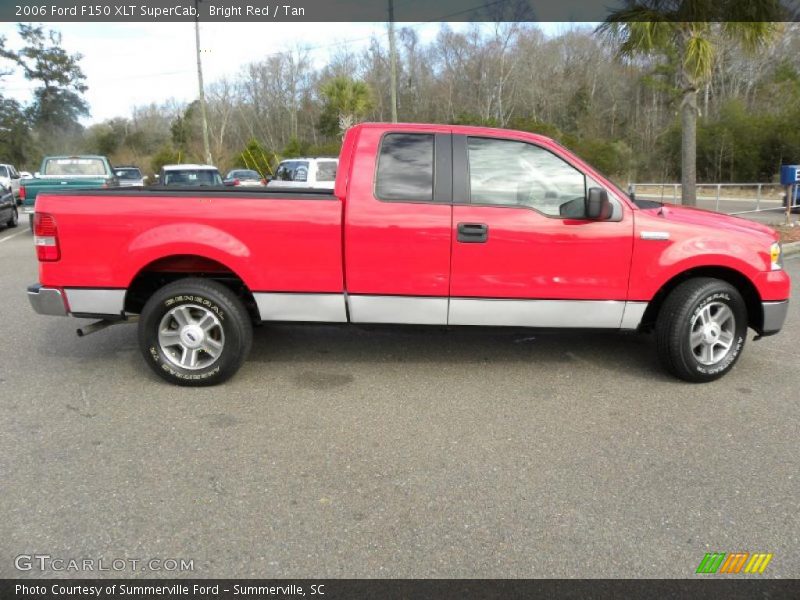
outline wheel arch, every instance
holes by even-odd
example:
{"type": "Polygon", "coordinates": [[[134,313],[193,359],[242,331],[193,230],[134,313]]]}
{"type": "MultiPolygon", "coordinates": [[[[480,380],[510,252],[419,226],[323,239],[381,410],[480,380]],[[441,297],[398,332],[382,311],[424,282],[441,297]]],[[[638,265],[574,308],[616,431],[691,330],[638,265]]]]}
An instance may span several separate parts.
{"type": "Polygon", "coordinates": [[[140,268],[127,287],[124,303],[124,311],[132,313],[140,313],[146,302],[158,289],[177,280],[188,277],[210,279],[223,284],[239,296],[253,319],[258,320],[259,316],[254,296],[242,277],[227,265],[216,259],[198,254],[172,254],[151,261],[140,268]]]}
{"type": "Polygon", "coordinates": [[[763,313],[760,294],[751,280],[740,271],[729,267],[719,266],[699,266],[685,270],[674,276],[662,285],[650,301],[640,323],[640,329],[647,331],[652,330],[665,300],[668,296],[678,285],[693,278],[708,277],[725,281],[737,289],[744,300],[748,316],[748,326],[759,333],[763,327],[763,313]]]}

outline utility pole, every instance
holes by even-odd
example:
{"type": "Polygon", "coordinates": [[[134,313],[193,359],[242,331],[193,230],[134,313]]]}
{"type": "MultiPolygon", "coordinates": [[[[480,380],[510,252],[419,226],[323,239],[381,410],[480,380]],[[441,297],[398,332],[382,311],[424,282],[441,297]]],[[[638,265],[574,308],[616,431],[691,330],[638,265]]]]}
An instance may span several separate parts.
{"type": "Polygon", "coordinates": [[[397,111],[397,63],[394,28],[394,15],[393,0],[388,0],[389,21],[388,25],[389,35],[390,71],[391,114],[391,119],[395,124],[398,120],[397,111]]]}
{"type": "Polygon", "coordinates": [[[196,12],[195,19],[196,47],[197,67],[200,105],[205,159],[206,164],[212,164],[212,158],[210,149],[208,129],[207,115],[202,70],[200,41],[199,26],[199,18],[200,12],[199,5],[202,0],[195,0],[195,8],[196,12]]]}

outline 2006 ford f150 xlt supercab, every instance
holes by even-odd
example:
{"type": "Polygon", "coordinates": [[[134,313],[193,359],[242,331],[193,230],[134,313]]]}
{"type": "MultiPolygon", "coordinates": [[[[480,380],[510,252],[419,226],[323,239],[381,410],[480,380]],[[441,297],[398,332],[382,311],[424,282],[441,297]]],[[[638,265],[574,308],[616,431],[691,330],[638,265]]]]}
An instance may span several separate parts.
{"type": "Polygon", "coordinates": [[[251,346],[253,321],[288,321],[654,330],[659,357],[671,374],[698,383],[718,378],[731,369],[744,347],[748,326],[762,336],[780,331],[787,312],[790,282],[782,266],[780,246],[773,230],[749,221],[700,210],[634,201],[576,156],[548,138],[526,133],[477,127],[401,124],[361,124],[350,129],[344,138],[334,190],[158,189],[42,193],[36,203],[35,242],[40,264],[40,282],[27,290],[37,313],[99,318],[86,332],[138,314],[138,340],[146,362],[164,379],[181,385],[207,385],[223,381],[238,371],[251,346]]]}

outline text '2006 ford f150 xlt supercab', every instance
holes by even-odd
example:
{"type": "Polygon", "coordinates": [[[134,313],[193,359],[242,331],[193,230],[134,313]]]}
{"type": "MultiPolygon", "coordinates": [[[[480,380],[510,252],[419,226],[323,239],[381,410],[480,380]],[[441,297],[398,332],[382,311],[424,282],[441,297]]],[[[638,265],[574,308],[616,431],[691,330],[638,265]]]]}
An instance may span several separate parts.
{"type": "Polygon", "coordinates": [[[506,326],[654,331],[660,361],[675,376],[694,382],[712,381],[731,369],[743,349],[749,326],[762,336],[779,332],[786,317],[790,285],[775,232],[756,223],[696,209],[633,201],[612,183],[553,140],[533,134],[475,127],[403,124],[360,124],[346,132],[334,190],[159,189],[42,193],[36,203],[35,242],[40,264],[40,282],[27,290],[33,307],[40,313],[102,318],[98,326],[138,314],[138,340],[146,362],[164,379],[181,385],[209,385],[226,380],[240,368],[251,346],[253,321],[417,324],[447,326],[506,326]]]}

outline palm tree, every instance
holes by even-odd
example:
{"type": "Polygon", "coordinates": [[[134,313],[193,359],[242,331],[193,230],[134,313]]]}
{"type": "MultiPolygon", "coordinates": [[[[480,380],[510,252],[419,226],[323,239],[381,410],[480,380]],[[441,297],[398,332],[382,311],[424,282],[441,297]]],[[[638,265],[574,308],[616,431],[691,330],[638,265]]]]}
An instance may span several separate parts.
{"type": "Polygon", "coordinates": [[[696,205],[696,153],[697,91],[711,76],[715,55],[714,39],[721,35],[740,44],[749,51],[754,51],[771,38],[782,15],[780,0],[627,0],[625,8],[615,11],[597,30],[617,45],[619,57],[630,58],[637,55],[662,54],[670,51],[678,53],[681,93],[681,172],[682,204],[696,205]]]}
{"type": "Polygon", "coordinates": [[[321,92],[325,99],[325,104],[320,121],[320,128],[323,132],[333,136],[337,132],[340,136],[350,127],[356,124],[372,107],[372,95],[369,87],[366,83],[341,76],[327,81],[321,88],[321,92]]]}

